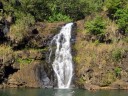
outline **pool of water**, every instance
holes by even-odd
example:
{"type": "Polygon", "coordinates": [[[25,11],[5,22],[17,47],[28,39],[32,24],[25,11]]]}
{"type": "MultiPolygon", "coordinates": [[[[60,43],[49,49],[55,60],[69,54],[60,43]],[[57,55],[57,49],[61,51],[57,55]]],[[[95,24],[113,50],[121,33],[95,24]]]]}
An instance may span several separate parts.
{"type": "Polygon", "coordinates": [[[99,90],[94,92],[80,89],[0,89],[0,96],[128,96],[128,90],[99,90]]]}

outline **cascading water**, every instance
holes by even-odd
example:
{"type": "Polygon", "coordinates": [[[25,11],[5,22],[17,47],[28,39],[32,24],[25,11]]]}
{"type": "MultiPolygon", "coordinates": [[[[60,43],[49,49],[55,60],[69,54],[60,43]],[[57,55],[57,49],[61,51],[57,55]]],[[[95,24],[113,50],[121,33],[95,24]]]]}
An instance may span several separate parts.
{"type": "Polygon", "coordinates": [[[60,31],[60,33],[54,36],[52,40],[50,46],[51,44],[50,50],[51,50],[49,58],[49,62],[51,57],[52,51],[52,44],[55,43],[56,45],[55,58],[52,65],[53,67],[53,69],[57,77],[58,84],[58,88],[69,88],[70,86],[73,74],[73,66],[72,61],[71,48],[70,44],[71,46],[70,38],[71,40],[71,31],[73,23],[69,23],[65,25],[65,27],[64,25],[60,31]]]}

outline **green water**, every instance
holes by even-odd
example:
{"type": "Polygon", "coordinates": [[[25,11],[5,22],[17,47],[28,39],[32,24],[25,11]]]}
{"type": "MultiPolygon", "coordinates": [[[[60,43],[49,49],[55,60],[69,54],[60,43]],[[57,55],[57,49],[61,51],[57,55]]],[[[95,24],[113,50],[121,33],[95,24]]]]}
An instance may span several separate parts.
{"type": "Polygon", "coordinates": [[[61,90],[55,89],[0,89],[0,96],[128,96],[128,90],[101,90],[93,92],[85,90],[79,89],[70,89],[66,90],[62,89],[61,90]]]}

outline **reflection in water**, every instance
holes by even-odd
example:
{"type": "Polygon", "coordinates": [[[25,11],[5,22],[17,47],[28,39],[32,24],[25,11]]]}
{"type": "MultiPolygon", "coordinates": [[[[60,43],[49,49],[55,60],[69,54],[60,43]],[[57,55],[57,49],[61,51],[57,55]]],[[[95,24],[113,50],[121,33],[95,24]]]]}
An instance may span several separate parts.
{"type": "Polygon", "coordinates": [[[0,89],[0,96],[128,96],[128,91],[126,90],[97,90],[96,92],[86,91],[88,90],[76,89],[29,89],[25,88],[27,89],[0,89]]]}
{"type": "Polygon", "coordinates": [[[72,95],[76,92],[71,89],[57,89],[55,92],[54,96],[74,96],[72,95]]]}

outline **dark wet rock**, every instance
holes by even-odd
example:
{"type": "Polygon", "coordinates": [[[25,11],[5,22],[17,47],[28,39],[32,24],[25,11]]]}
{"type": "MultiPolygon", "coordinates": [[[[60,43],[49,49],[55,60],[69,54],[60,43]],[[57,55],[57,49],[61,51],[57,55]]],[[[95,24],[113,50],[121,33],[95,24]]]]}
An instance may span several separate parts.
{"type": "Polygon", "coordinates": [[[77,32],[77,23],[73,23],[71,35],[71,44],[75,44],[77,32]]]}
{"type": "Polygon", "coordinates": [[[0,9],[3,9],[3,4],[4,3],[0,2],[0,9]]]}
{"type": "Polygon", "coordinates": [[[4,32],[3,34],[2,29],[0,29],[0,37],[4,37],[4,32]]]}

